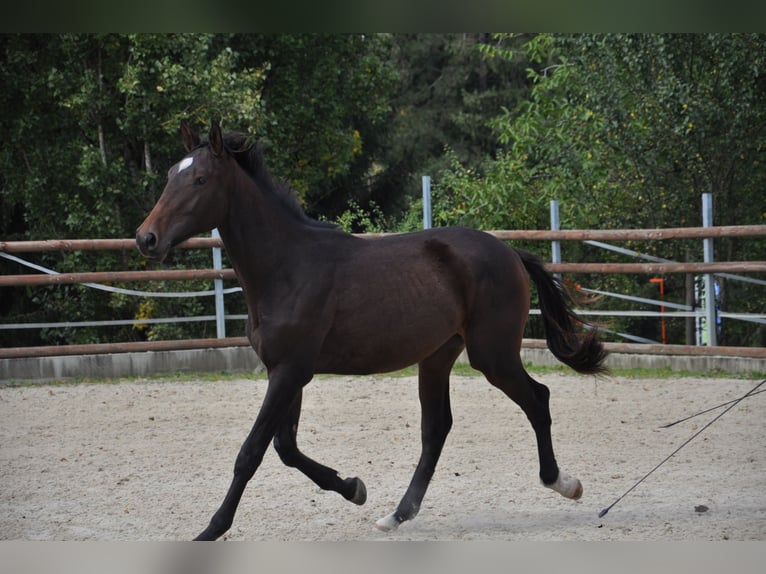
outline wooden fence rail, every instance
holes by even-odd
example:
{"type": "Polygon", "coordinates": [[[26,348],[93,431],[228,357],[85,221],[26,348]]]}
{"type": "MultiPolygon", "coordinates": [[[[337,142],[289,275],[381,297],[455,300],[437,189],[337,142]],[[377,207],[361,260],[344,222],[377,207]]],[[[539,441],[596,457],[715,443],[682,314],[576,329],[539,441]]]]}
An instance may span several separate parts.
{"type": "MultiPolygon", "coordinates": [[[[28,274],[0,276],[0,287],[54,285],[68,284],[155,281],[175,281],[195,279],[236,279],[236,274],[232,268],[219,270],[204,269],[96,272],[49,274],[28,274]]],[[[547,264],[546,268],[550,271],[556,273],[634,274],[713,273],[743,273],[766,272],[766,261],[746,262],[678,263],[569,263],[547,264]]]]}
{"type": "MultiPolygon", "coordinates": [[[[250,343],[247,337],[230,337],[220,339],[216,338],[110,343],[10,348],[0,348],[0,359],[57,356],[73,356],[89,354],[104,354],[134,352],[185,350],[208,348],[249,347],[250,343]]],[[[604,342],[605,348],[611,353],[667,355],[684,355],[741,357],[757,359],[766,359],[766,347],[723,347],[622,343],[604,342]]],[[[544,340],[524,338],[522,342],[523,348],[544,349],[548,347],[544,340]]]]}
{"type": "MultiPolygon", "coordinates": [[[[503,240],[575,241],[596,240],[605,241],[660,240],[695,238],[747,237],[766,236],[766,225],[746,225],[740,226],[696,227],[682,228],[618,230],[495,230],[487,232],[503,240]]],[[[0,251],[12,253],[51,251],[106,250],[135,250],[135,239],[130,239],[84,239],[29,241],[0,241],[0,251]]],[[[223,247],[221,239],[206,237],[196,237],[179,244],[177,248],[200,248],[223,247]]],[[[393,233],[365,233],[357,236],[372,238],[389,235],[393,233]]]]}
{"type": "Polygon", "coordinates": [[[236,279],[234,269],[217,270],[213,269],[197,269],[171,270],[96,272],[51,274],[29,274],[0,276],[0,287],[6,286],[23,286],[92,283],[136,282],[147,281],[176,281],[194,279],[236,279]]]}

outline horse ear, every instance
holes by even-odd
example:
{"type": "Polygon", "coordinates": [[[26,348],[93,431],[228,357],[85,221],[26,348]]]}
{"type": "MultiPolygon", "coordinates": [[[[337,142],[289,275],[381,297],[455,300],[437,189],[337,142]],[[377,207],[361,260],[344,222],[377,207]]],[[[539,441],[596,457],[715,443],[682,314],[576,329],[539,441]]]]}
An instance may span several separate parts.
{"type": "Polygon", "coordinates": [[[198,146],[200,142],[199,137],[197,133],[193,131],[186,120],[181,120],[181,131],[183,144],[185,149],[187,153],[198,146]]]}
{"type": "Polygon", "coordinates": [[[214,156],[219,157],[223,152],[224,148],[223,143],[223,139],[220,126],[218,122],[212,119],[208,140],[214,156]]]}

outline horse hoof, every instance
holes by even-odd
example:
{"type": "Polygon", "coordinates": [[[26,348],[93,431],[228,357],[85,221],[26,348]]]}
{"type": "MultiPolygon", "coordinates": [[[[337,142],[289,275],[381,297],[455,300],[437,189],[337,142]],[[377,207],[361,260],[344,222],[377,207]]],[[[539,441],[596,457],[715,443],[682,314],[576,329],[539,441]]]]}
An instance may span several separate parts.
{"type": "Polygon", "coordinates": [[[574,500],[579,500],[582,496],[583,492],[583,488],[581,482],[575,478],[576,482],[576,486],[573,494],[568,497],[574,500]]]}
{"type": "Polygon", "coordinates": [[[550,484],[545,484],[545,486],[557,492],[568,499],[579,500],[583,493],[583,488],[581,482],[577,479],[563,472],[559,472],[559,475],[554,483],[550,484]]]}
{"type": "Polygon", "coordinates": [[[363,505],[367,499],[367,495],[366,486],[360,478],[356,477],[350,480],[356,481],[356,488],[353,496],[349,500],[354,503],[358,505],[363,505]]]}
{"type": "Polygon", "coordinates": [[[385,532],[389,532],[397,529],[400,523],[395,517],[395,513],[391,513],[385,517],[378,520],[374,525],[377,529],[385,532]]]}

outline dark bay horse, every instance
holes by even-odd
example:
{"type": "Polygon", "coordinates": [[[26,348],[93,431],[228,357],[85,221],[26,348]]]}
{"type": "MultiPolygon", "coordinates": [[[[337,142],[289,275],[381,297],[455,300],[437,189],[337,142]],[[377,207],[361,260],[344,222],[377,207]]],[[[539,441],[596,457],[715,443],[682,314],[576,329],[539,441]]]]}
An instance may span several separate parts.
{"type": "Polygon", "coordinates": [[[268,370],[268,385],[262,406],[236,460],[233,479],[225,498],[198,540],[215,540],[229,529],[248,481],[253,477],[271,440],[283,463],[300,470],[323,489],[336,491],[353,503],[364,504],[367,490],[360,478],[340,478],[336,471],[307,457],[299,450],[296,439],[303,390],[315,373],[364,374],[387,372],[418,364],[422,451],[411,482],[396,510],[376,523],[377,528],[391,530],[416,516],[452,424],[449,390],[449,374],[459,354],[466,348],[470,364],[521,407],[536,433],[542,484],[569,498],[578,499],[582,493],[580,481],[559,470],[554,456],[550,429],[549,390],[524,371],[519,352],[530,302],[529,277],[538,290],[548,347],[559,360],[581,373],[601,374],[606,354],[595,329],[578,331],[579,323],[562,288],[534,255],[512,248],[484,232],[462,228],[443,228],[372,239],[358,237],[307,217],[289,188],[274,183],[265,167],[262,152],[242,134],[224,133],[214,121],[205,143],[183,122],[181,130],[187,155],[168,171],[168,182],[158,202],[137,231],[136,243],[143,256],[163,260],[173,246],[192,236],[217,227],[247,300],[249,341],[268,370]]]}

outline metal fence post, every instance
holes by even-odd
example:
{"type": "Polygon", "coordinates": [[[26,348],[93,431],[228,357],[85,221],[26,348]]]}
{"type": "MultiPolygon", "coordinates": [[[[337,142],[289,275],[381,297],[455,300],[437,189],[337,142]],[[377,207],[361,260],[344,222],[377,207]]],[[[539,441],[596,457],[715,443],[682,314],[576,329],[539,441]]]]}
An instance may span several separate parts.
{"type": "MultiPolygon", "coordinates": [[[[560,231],[560,221],[559,204],[557,200],[550,200],[550,209],[551,231],[560,231]]],[[[561,243],[557,239],[552,242],[552,263],[556,264],[562,262],[561,253],[561,243]]],[[[556,273],[555,276],[561,279],[561,274],[556,273]]]]}
{"type": "MultiPolygon", "coordinates": [[[[707,342],[707,346],[717,346],[717,325],[716,306],[715,283],[714,275],[711,272],[704,275],[705,295],[705,314],[706,320],[707,342]]],[[[711,193],[704,193],[702,197],[703,219],[703,227],[713,227],[713,206],[711,193]]],[[[705,263],[711,263],[714,261],[713,240],[712,236],[703,239],[703,254],[705,263]]]]}
{"type": "Polygon", "coordinates": [[[430,229],[432,226],[431,191],[431,180],[430,176],[422,176],[423,211],[423,229],[430,229]]]}
{"type": "MultiPolygon", "coordinates": [[[[216,327],[217,338],[221,339],[226,337],[225,328],[225,313],[224,304],[223,279],[215,279],[214,284],[215,296],[214,294],[215,305],[216,327]]],[[[221,248],[217,247],[213,247],[213,267],[217,270],[222,270],[222,255],[221,248]]],[[[213,238],[220,238],[217,228],[212,230],[211,234],[213,238]]]]}

